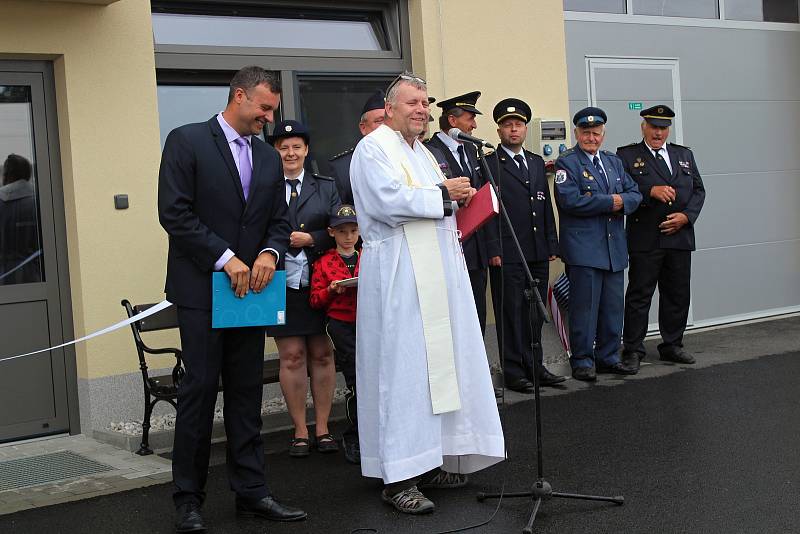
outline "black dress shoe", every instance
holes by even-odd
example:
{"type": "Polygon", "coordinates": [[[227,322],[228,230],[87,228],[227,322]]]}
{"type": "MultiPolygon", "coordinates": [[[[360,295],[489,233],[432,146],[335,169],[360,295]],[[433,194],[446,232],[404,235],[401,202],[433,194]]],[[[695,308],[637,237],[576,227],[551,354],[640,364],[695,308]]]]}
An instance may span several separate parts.
{"type": "Polygon", "coordinates": [[[670,353],[662,353],[660,356],[660,360],[678,363],[687,364],[694,364],[696,361],[694,357],[690,354],[682,350],[670,353]]]}
{"type": "Polygon", "coordinates": [[[206,531],[206,527],[199,510],[199,506],[194,503],[188,503],[182,505],[177,508],[177,519],[175,527],[175,532],[179,534],[188,533],[198,533],[206,531]]]}
{"type": "Polygon", "coordinates": [[[643,356],[642,354],[634,352],[626,353],[624,352],[622,355],[622,364],[626,367],[638,373],[640,369],[640,363],[643,356]]]}
{"type": "Polygon", "coordinates": [[[349,463],[354,464],[360,464],[360,446],[358,436],[344,433],[342,439],[345,460],[349,463]]]}
{"type": "Polygon", "coordinates": [[[566,379],[566,377],[556,375],[552,373],[548,370],[542,366],[538,381],[540,386],[550,386],[558,384],[564,382],[566,379]]]}
{"type": "Polygon", "coordinates": [[[597,366],[597,374],[609,374],[628,375],[632,375],[637,373],[639,369],[633,369],[627,366],[620,362],[607,366],[597,366]]]}
{"type": "Polygon", "coordinates": [[[532,382],[525,378],[520,378],[509,381],[506,381],[505,386],[507,389],[521,393],[527,393],[525,394],[533,393],[534,389],[534,386],[532,382]]]}
{"type": "Polygon", "coordinates": [[[596,380],[596,373],[594,367],[577,367],[572,370],[572,376],[574,379],[588,382],[592,382],[596,380]]]}
{"type": "Polygon", "coordinates": [[[307,516],[306,512],[299,509],[289,507],[280,503],[271,496],[267,496],[257,501],[247,501],[237,498],[236,501],[236,507],[237,515],[244,517],[255,517],[262,518],[274,521],[281,521],[286,522],[304,520],[307,516]]]}

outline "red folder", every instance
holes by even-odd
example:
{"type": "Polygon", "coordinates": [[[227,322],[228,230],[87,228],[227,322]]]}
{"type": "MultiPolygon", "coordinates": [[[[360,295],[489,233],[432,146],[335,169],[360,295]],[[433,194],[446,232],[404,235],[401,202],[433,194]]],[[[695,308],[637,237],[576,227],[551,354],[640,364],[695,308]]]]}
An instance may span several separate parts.
{"type": "Polygon", "coordinates": [[[481,188],[471,200],[469,206],[459,208],[456,213],[457,226],[461,234],[461,239],[463,242],[499,213],[499,203],[491,184],[487,183],[481,188]]]}

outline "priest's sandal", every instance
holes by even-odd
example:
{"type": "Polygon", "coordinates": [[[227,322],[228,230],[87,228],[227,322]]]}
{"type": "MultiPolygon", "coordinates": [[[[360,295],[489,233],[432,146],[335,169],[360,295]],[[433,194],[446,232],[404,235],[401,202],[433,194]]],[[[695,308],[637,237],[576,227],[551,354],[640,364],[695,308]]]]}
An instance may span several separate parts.
{"type": "Polygon", "coordinates": [[[423,514],[433,512],[435,507],[434,503],[420,492],[415,485],[392,496],[387,493],[385,489],[382,492],[382,500],[391,505],[400,512],[410,514],[423,514]]]}
{"type": "Polygon", "coordinates": [[[438,470],[434,476],[427,480],[422,481],[418,486],[421,489],[432,488],[436,489],[457,488],[464,487],[468,482],[468,476],[464,474],[451,473],[440,470],[438,470]]]}

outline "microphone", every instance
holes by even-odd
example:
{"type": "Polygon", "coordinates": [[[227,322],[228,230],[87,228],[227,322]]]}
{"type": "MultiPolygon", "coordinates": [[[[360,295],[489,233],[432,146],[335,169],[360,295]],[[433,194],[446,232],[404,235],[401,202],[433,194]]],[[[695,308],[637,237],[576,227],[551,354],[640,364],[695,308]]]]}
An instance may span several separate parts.
{"type": "Polygon", "coordinates": [[[448,136],[457,141],[464,141],[469,142],[476,145],[488,148],[495,148],[491,144],[481,139],[472,136],[463,132],[457,128],[453,128],[448,131],[448,136]]]}

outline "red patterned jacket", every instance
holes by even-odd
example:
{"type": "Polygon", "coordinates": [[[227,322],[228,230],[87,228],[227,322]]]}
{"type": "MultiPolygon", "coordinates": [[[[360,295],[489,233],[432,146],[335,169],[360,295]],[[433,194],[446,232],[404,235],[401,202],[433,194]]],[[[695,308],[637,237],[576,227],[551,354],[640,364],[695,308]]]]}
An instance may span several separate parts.
{"type": "Polygon", "coordinates": [[[327,289],[333,280],[341,280],[358,275],[360,262],[360,254],[359,254],[354,274],[352,274],[334,247],[325,253],[315,262],[312,272],[310,302],[311,306],[316,309],[324,309],[329,317],[346,322],[356,322],[356,307],[357,287],[349,287],[341,294],[332,293],[327,289]]]}

